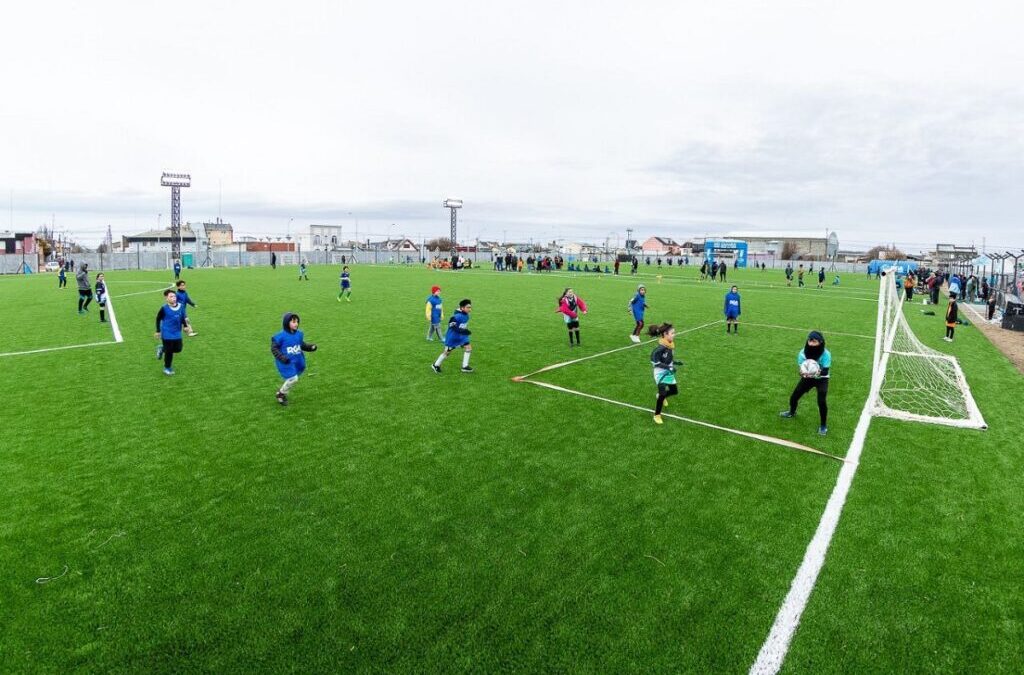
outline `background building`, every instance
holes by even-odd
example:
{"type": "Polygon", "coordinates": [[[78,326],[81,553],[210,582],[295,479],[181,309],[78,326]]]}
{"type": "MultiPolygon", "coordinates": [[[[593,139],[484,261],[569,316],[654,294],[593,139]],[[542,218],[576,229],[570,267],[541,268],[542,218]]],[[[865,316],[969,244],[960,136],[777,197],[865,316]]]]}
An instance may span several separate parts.
{"type": "MultiPolygon", "coordinates": [[[[172,248],[171,230],[169,229],[152,230],[122,237],[121,246],[114,246],[115,250],[121,250],[125,251],[139,249],[145,252],[170,252],[172,248]]],[[[198,243],[197,237],[190,224],[185,223],[180,227],[181,250],[195,251],[198,243]]]]}
{"type": "Polygon", "coordinates": [[[824,233],[820,236],[797,232],[729,232],[722,238],[746,241],[748,245],[748,256],[760,258],[766,256],[778,258],[818,260],[825,259],[827,252],[827,238],[824,233]]]}
{"type": "Polygon", "coordinates": [[[219,217],[215,222],[208,222],[201,224],[207,239],[210,246],[215,246],[228,245],[234,243],[233,232],[232,226],[228,223],[223,223],[219,217]]]}

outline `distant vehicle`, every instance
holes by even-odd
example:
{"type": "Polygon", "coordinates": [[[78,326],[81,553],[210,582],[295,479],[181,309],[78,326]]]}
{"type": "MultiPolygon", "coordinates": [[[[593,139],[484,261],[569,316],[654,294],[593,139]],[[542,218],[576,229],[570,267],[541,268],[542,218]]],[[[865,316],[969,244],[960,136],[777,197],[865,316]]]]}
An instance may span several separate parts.
{"type": "Polygon", "coordinates": [[[50,271],[59,271],[60,266],[56,261],[51,261],[46,263],[45,267],[45,271],[49,272],[50,271]]]}

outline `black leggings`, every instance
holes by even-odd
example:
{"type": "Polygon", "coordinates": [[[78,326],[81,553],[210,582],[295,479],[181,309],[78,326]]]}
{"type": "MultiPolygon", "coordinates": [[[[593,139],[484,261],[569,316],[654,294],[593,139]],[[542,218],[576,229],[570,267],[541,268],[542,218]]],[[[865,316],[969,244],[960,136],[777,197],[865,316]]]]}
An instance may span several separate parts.
{"type": "Polygon", "coordinates": [[[78,305],[79,311],[87,310],[89,305],[92,301],[92,290],[85,290],[79,289],[79,301],[78,305]]]}
{"type": "Polygon", "coordinates": [[[575,343],[580,345],[580,324],[578,320],[572,320],[566,324],[568,329],[570,346],[573,344],[574,334],[575,336],[575,343]]]}
{"type": "Polygon", "coordinates": [[[954,327],[952,326],[947,326],[946,329],[946,337],[950,339],[953,339],[954,335],[954,327]]]}
{"type": "Polygon", "coordinates": [[[642,334],[642,330],[644,327],[645,323],[642,319],[640,320],[636,320],[636,324],[632,335],[640,336],[642,334]]]}
{"type": "Polygon", "coordinates": [[[829,384],[829,378],[801,378],[790,397],[789,405],[790,407],[790,413],[796,413],[798,403],[801,397],[812,389],[817,389],[817,400],[819,411],[821,426],[827,426],[827,396],[829,384]]]}
{"type": "Polygon", "coordinates": [[[658,387],[658,394],[655,411],[655,415],[661,415],[664,403],[667,398],[678,394],[678,389],[676,384],[660,384],[658,387]]]}

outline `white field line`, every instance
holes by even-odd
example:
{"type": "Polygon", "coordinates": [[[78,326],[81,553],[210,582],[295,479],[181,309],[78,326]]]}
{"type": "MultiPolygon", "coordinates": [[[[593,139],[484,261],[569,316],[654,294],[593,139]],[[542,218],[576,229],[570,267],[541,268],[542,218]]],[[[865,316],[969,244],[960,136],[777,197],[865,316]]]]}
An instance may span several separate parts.
{"type": "Polygon", "coordinates": [[[72,349],[92,347],[96,346],[112,344],[117,344],[121,340],[112,340],[108,341],[80,344],[55,347],[15,352],[0,353],[0,357],[16,356],[49,352],[72,349]]]}
{"type": "MultiPolygon", "coordinates": [[[[804,332],[807,333],[811,330],[803,328],[769,324],[745,322],[741,319],[740,323],[745,326],[753,326],[780,329],[804,332]]],[[[834,335],[844,336],[867,339],[874,339],[874,336],[833,331],[822,331],[829,336],[834,335]]]]}
{"type": "Polygon", "coordinates": [[[162,290],[166,290],[174,287],[173,286],[165,285],[165,288],[156,290],[152,290],[129,293],[115,296],[108,296],[111,298],[123,298],[141,295],[154,295],[158,293],[162,290]]]}
{"type": "Polygon", "coordinates": [[[815,586],[840,517],[857,469],[872,416],[873,404],[878,395],[882,378],[882,332],[885,287],[882,281],[879,292],[871,386],[843,464],[818,526],[767,637],[749,671],[751,675],[776,675],[781,669],[793,637],[815,586]]]}
{"type": "Polygon", "coordinates": [[[113,297],[108,294],[106,307],[109,314],[112,331],[115,342],[120,343],[124,341],[117,320],[113,303],[112,301],[113,297]]]}
{"type": "MultiPolygon", "coordinates": [[[[531,373],[513,378],[516,381],[521,381],[541,373],[571,365],[588,360],[604,356],[621,351],[631,349],[649,344],[656,341],[657,337],[649,340],[638,343],[632,343],[623,347],[618,348],[568,361],[558,363],[547,366],[531,373]]],[[[718,324],[723,323],[723,319],[675,332],[679,335],[698,330],[718,324]]]]}
{"type": "Polygon", "coordinates": [[[0,357],[25,355],[97,346],[120,343],[123,342],[123,337],[118,325],[112,301],[112,297],[108,293],[107,306],[107,311],[110,317],[110,322],[114,339],[111,341],[107,341],[55,347],[15,352],[0,353],[0,357]]]}
{"type": "MultiPolygon", "coordinates": [[[[792,449],[814,454],[836,460],[845,463],[844,459],[798,443],[766,435],[734,429],[690,418],[663,412],[662,416],[688,423],[742,436],[792,449]]],[[[562,387],[545,382],[519,379],[519,381],[565,393],[583,397],[653,414],[653,409],[562,387]]]]}

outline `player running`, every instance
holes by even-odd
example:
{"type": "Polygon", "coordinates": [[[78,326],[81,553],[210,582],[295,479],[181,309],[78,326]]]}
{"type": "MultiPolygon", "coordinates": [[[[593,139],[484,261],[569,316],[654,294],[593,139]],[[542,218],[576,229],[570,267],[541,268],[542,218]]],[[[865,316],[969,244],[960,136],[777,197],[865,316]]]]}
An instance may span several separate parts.
{"type": "Polygon", "coordinates": [[[630,302],[628,308],[631,312],[635,321],[635,326],[630,338],[632,342],[637,343],[641,341],[640,336],[644,327],[644,317],[645,311],[648,307],[646,300],[646,287],[642,284],[638,286],[636,293],[630,302]]]}
{"type": "Polygon", "coordinates": [[[563,314],[565,323],[568,330],[570,348],[580,345],[580,327],[579,316],[587,314],[587,305],[581,297],[576,296],[572,288],[566,288],[558,300],[559,305],[555,312],[563,314]],[[575,346],[573,341],[575,335],[575,346]]]}
{"type": "Polygon", "coordinates": [[[283,315],[282,322],[282,330],[271,338],[271,352],[275,359],[275,365],[280,375],[285,380],[276,393],[277,402],[284,407],[288,404],[287,394],[297,382],[299,377],[305,370],[306,365],[304,352],[317,352],[317,345],[304,342],[304,333],[299,330],[300,318],[296,313],[288,312],[283,315]]]}
{"type": "Polygon", "coordinates": [[[657,424],[664,424],[661,414],[667,403],[668,398],[677,394],[678,390],[676,378],[676,366],[681,365],[681,361],[674,360],[674,345],[675,330],[672,324],[665,323],[660,325],[651,326],[648,330],[650,335],[658,338],[658,344],[651,356],[651,363],[654,377],[657,388],[657,398],[653,421],[657,424]]]}
{"type": "Polygon", "coordinates": [[[425,312],[425,317],[429,324],[426,340],[432,341],[435,334],[438,340],[443,340],[440,330],[440,323],[443,317],[443,305],[441,295],[441,287],[436,285],[431,288],[431,295],[426,299],[425,312]]]}
{"type": "Polygon", "coordinates": [[[471,332],[467,327],[472,309],[471,299],[464,299],[460,301],[458,310],[454,312],[448,323],[448,329],[444,339],[445,349],[431,366],[436,374],[441,374],[441,366],[453,350],[460,348],[464,349],[461,372],[466,373],[471,373],[475,371],[469,364],[472,348],[470,341],[471,332]]]}
{"type": "Polygon", "coordinates": [[[351,284],[349,268],[346,264],[342,269],[340,276],[340,283],[341,289],[337,297],[338,302],[340,302],[344,296],[347,301],[351,303],[351,284]]]}

